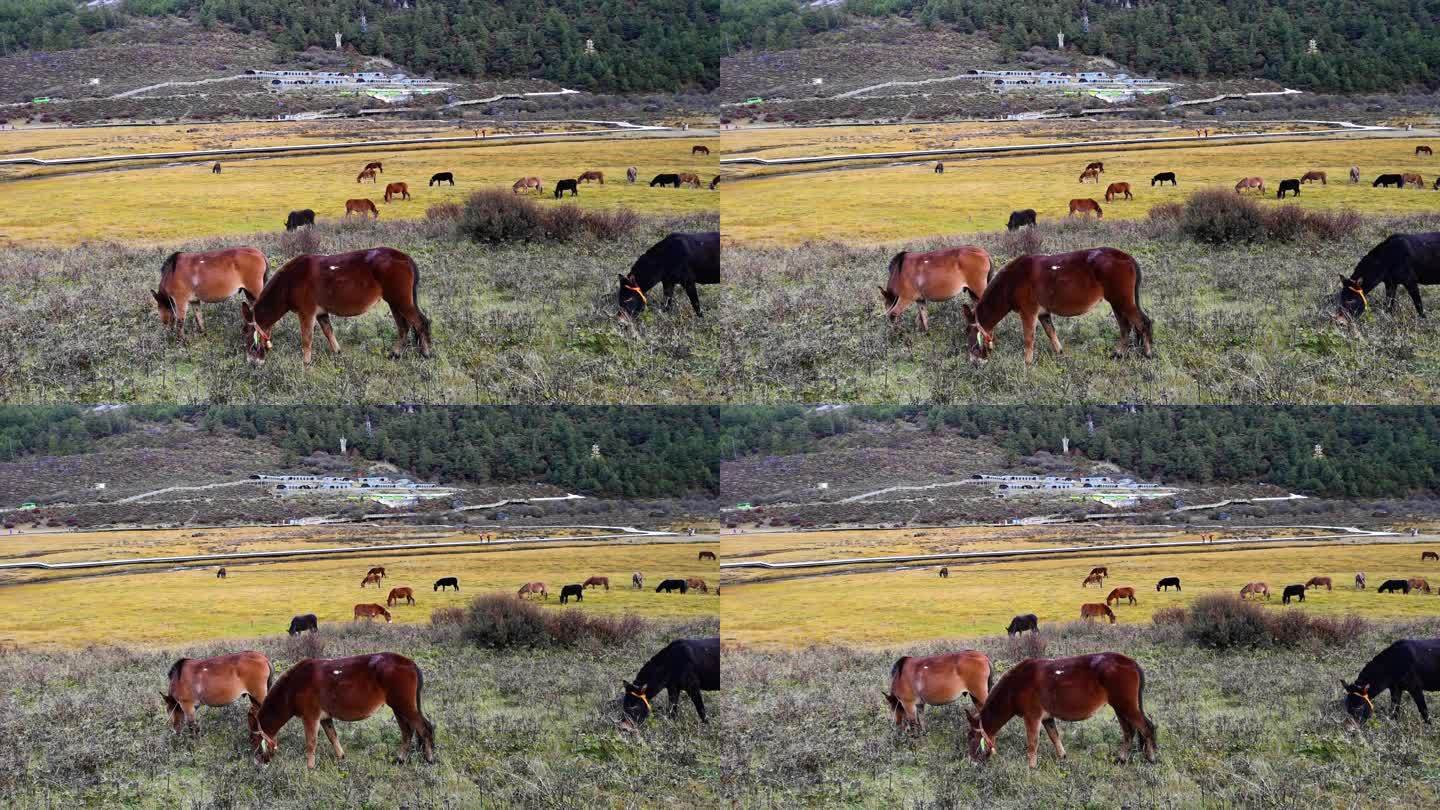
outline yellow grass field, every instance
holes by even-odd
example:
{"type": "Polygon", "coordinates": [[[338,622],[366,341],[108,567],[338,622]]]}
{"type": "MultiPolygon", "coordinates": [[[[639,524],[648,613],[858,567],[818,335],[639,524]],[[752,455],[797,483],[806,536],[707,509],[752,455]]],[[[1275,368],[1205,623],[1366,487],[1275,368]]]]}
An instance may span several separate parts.
{"type": "MultiPolygon", "coordinates": [[[[1241,177],[1259,175],[1267,181],[1266,205],[1295,204],[1322,209],[1398,214],[1440,212],[1440,193],[1429,189],[1440,169],[1440,158],[1414,158],[1414,145],[1434,138],[1356,137],[1321,141],[1223,144],[1219,141],[1200,146],[1099,149],[1025,156],[943,158],[945,174],[935,175],[932,161],[885,165],[853,164],[779,168],[729,167],[722,205],[725,238],[731,243],[791,245],[813,240],[871,243],[1003,229],[1010,211],[1034,207],[1042,222],[1066,217],[1071,198],[1093,198],[1101,203],[1106,219],[1144,218],[1153,204],[1182,201],[1193,191],[1214,187],[1232,188],[1241,177]],[[1327,172],[1329,185],[1307,184],[1298,200],[1276,201],[1274,194],[1281,179],[1297,178],[1311,169],[1327,172]],[[1426,180],[1425,190],[1375,189],[1370,184],[1377,174],[1418,171],[1426,180]],[[1131,183],[1135,200],[1106,203],[1103,198],[1107,184],[1121,181],[1131,183]],[[1093,160],[1106,163],[1101,184],[1076,182],[1083,167],[1093,160]],[[1177,173],[1179,186],[1150,187],[1150,177],[1165,170],[1177,173]],[[1347,171],[1353,165],[1361,167],[1362,183],[1350,185],[1347,171]]],[[[1032,139],[1018,126],[1007,135],[991,124],[976,138],[940,137],[921,131],[905,142],[894,131],[865,138],[844,129],[785,130],[765,137],[790,136],[792,140],[748,144],[759,136],[728,131],[721,137],[729,156],[736,147],[759,156],[978,145],[1032,139]]],[[[1180,132],[1085,132],[1086,139],[1180,132]]]]}
{"type": "MultiPolygon", "coordinates": [[[[1413,544],[1345,545],[1091,556],[982,563],[949,563],[950,578],[938,578],[938,564],[899,571],[874,565],[868,572],[828,574],[822,569],[799,572],[800,578],[725,585],[722,635],[727,642],[763,647],[800,647],[824,642],[876,647],[941,638],[992,635],[1003,632],[1013,615],[1034,612],[1043,624],[1078,620],[1080,604],[1101,601],[1113,587],[1135,586],[1139,605],[1115,607],[1120,623],[1147,622],[1157,608],[1181,606],[1206,593],[1236,593],[1247,581],[1264,580],[1273,590],[1272,610],[1300,609],[1319,614],[1355,614],[1378,619],[1440,614],[1440,595],[1379,595],[1374,589],[1386,578],[1425,576],[1440,594],[1440,564],[1419,561],[1421,550],[1440,550],[1440,542],[1413,544]],[[1286,584],[1303,583],[1313,576],[1332,576],[1335,591],[1311,591],[1304,605],[1281,606],[1281,591],[1286,584]],[[1111,575],[1102,589],[1080,585],[1092,566],[1108,565],[1111,575]],[[1185,591],[1155,592],[1156,581],[1165,576],[1180,576],[1185,591]],[[1370,579],[1369,591],[1353,591],[1353,576],[1364,570],[1370,579]]],[[[722,538],[727,561],[731,552],[729,536],[722,538]]]]}

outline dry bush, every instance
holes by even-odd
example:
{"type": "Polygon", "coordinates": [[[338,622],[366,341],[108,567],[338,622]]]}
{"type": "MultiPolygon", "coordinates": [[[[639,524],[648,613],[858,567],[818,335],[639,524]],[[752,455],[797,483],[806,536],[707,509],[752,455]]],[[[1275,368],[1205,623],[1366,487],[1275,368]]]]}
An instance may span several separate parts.
{"type": "Polygon", "coordinates": [[[1148,218],[1153,221],[1174,223],[1180,220],[1184,212],[1184,205],[1177,202],[1167,202],[1152,206],[1148,212],[1148,218]]]}
{"type": "Polygon", "coordinates": [[[1157,625],[1180,625],[1184,624],[1187,618],[1187,613],[1185,609],[1180,607],[1171,607],[1167,608],[1162,608],[1154,612],[1152,616],[1152,622],[1157,625]]]}
{"type": "Polygon", "coordinates": [[[1186,201],[1180,221],[1181,231],[1196,241],[1217,244],[1230,244],[1242,242],[1259,242],[1264,240],[1266,213],[1258,203],[1235,192],[1216,189],[1210,189],[1195,193],[1186,201]]]}

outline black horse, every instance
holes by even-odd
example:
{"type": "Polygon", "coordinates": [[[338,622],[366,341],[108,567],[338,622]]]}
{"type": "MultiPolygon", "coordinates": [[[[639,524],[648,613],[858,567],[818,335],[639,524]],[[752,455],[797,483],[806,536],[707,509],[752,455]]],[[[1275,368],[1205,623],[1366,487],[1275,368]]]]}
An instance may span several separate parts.
{"type": "Polygon", "coordinates": [[[1025,209],[1012,212],[1007,223],[1007,230],[1014,231],[1024,226],[1034,226],[1036,223],[1036,213],[1034,209],[1025,209]]]}
{"type": "Polygon", "coordinates": [[[665,174],[660,174],[655,176],[650,183],[650,187],[654,187],[658,185],[662,187],[671,186],[677,188],[681,188],[681,181],[678,174],[670,173],[665,174]]]}
{"type": "Polygon", "coordinates": [[[720,691],[720,649],[718,637],[698,639],[680,639],[671,642],[642,666],[633,682],[623,681],[622,710],[631,724],[637,725],[644,722],[652,712],[651,701],[664,689],[668,695],[669,714],[673,719],[678,711],[678,695],[682,690],[689,696],[702,722],[708,722],[700,691],[720,691]]]}
{"type": "Polygon", "coordinates": [[[948,578],[949,574],[949,570],[948,567],[943,567],[939,569],[939,576],[942,578],[948,578]]]}
{"type": "Polygon", "coordinates": [[[1339,298],[1340,309],[1352,317],[1360,316],[1368,306],[1367,294],[1382,282],[1386,288],[1387,307],[1395,306],[1397,289],[1402,285],[1409,294],[1420,318],[1425,316],[1418,285],[1440,284],[1440,231],[1416,234],[1392,234],[1370,251],[1357,265],[1350,278],[1341,277],[1342,285],[1339,298]]]}
{"type": "Polygon", "coordinates": [[[1288,179],[1282,180],[1277,191],[1277,199],[1283,199],[1287,191],[1293,192],[1293,196],[1300,196],[1301,184],[1299,179],[1288,179]]]}
{"type": "Polygon", "coordinates": [[[656,593],[670,593],[678,589],[682,594],[688,593],[688,585],[685,579],[668,579],[662,581],[656,588],[656,593]]]}
{"type": "Polygon", "coordinates": [[[438,591],[452,586],[457,592],[460,590],[457,577],[444,577],[435,582],[432,591],[438,591]]]}
{"type": "Polygon", "coordinates": [[[718,284],[720,280],[720,244],[718,231],[697,233],[671,233],[653,246],[638,258],[627,276],[619,276],[620,287],[617,293],[617,300],[622,313],[632,318],[638,317],[648,305],[646,294],[657,282],[663,284],[666,308],[671,307],[674,286],[679,285],[684,288],[696,316],[703,317],[696,288],[696,284],[718,284]]]}
{"type": "Polygon", "coordinates": [[[1398,591],[1407,595],[1410,593],[1411,588],[1408,580],[1402,579],[1392,579],[1384,582],[1378,589],[1378,593],[1390,593],[1398,591]]]}
{"type": "Polygon", "coordinates": [[[453,173],[449,172],[442,172],[432,175],[429,182],[429,186],[433,186],[439,183],[443,183],[447,182],[453,187],[455,183],[454,180],[453,173]]]}
{"type": "Polygon", "coordinates": [[[1424,722],[1429,723],[1428,709],[1423,695],[1424,691],[1440,691],[1440,639],[1414,640],[1405,639],[1394,642],[1364,666],[1354,682],[1348,684],[1341,680],[1345,695],[1344,701],[1346,710],[1357,722],[1365,722],[1375,711],[1372,698],[1389,689],[1393,709],[1398,718],[1402,690],[1410,693],[1424,722]]]}
{"type": "Polygon", "coordinates": [[[1154,175],[1151,180],[1152,187],[1158,184],[1163,184],[1168,181],[1173,185],[1178,185],[1175,172],[1162,172],[1154,175]]]}
{"type": "Polygon", "coordinates": [[[1293,584],[1285,586],[1282,596],[1282,604],[1289,604],[1292,597],[1298,597],[1298,601],[1305,602],[1305,586],[1301,584],[1293,584]]]}
{"type": "Polygon", "coordinates": [[[1172,586],[1178,591],[1182,590],[1180,578],[1172,576],[1160,579],[1157,583],[1156,587],[1156,591],[1167,590],[1172,586]]]}
{"type": "Polygon", "coordinates": [[[934,169],[934,173],[939,174],[944,174],[944,164],[941,162],[937,162],[934,169]]]}
{"type": "Polygon", "coordinates": [[[318,632],[318,622],[317,617],[313,614],[304,614],[293,617],[288,629],[288,634],[293,636],[305,631],[318,632]]]}
{"type": "Polygon", "coordinates": [[[212,169],[212,174],[218,174],[222,173],[222,169],[221,165],[218,161],[213,164],[212,169]]]}
{"type": "Polygon", "coordinates": [[[1013,636],[1028,631],[1038,634],[1038,617],[1034,614],[1024,614],[1013,617],[1007,629],[1007,635],[1013,636]]]}
{"type": "Polygon", "coordinates": [[[572,178],[558,181],[554,191],[555,198],[558,199],[563,196],[564,191],[569,190],[572,197],[578,195],[578,184],[577,180],[572,178]]]}
{"type": "Polygon", "coordinates": [[[310,209],[302,209],[304,210],[293,211],[289,213],[285,226],[287,231],[293,231],[303,226],[313,226],[315,222],[315,212],[310,209]]]}
{"type": "Polygon", "coordinates": [[[1372,184],[1372,187],[1388,187],[1393,186],[1397,188],[1403,188],[1403,178],[1401,174],[1383,174],[1378,176],[1372,184]]]}
{"type": "Polygon", "coordinates": [[[577,602],[583,601],[584,588],[578,584],[570,584],[562,587],[560,599],[560,604],[566,604],[569,598],[573,596],[577,602]]]}

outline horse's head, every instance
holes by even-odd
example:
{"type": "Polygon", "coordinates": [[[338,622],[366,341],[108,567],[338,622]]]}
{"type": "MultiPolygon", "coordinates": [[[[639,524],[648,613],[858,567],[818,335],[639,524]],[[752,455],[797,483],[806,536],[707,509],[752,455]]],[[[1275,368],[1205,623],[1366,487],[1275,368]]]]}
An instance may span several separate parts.
{"type": "Polygon", "coordinates": [[[165,706],[167,716],[174,732],[180,733],[182,729],[184,720],[184,713],[177,701],[171,695],[164,693],[160,693],[165,706]]]}
{"type": "Polygon", "coordinates": [[[633,274],[626,276],[618,276],[620,286],[617,292],[617,302],[620,308],[622,317],[637,318],[646,309],[648,302],[644,292],[639,285],[633,274]]]}
{"type": "Polygon", "coordinates": [[[978,763],[986,763],[994,751],[995,745],[994,737],[984,730],[979,713],[970,709],[966,709],[966,716],[969,727],[967,743],[967,750],[972,760],[978,763]]]}
{"type": "Polygon", "coordinates": [[[622,680],[623,695],[622,700],[622,710],[626,718],[633,724],[637,726],[645,721],[652,711],[650,702],[644,684],[635,684],[622,680]]]}
{"type": "Polygon", "coordinates": [[[242,316],[245,324],[242,332],[246,347],[247,359],[256,366],[263,365],[268,351],[272,346],[270,333],[259,326],[256,320],[254,310],[250,304],[246,302],[241,303],[242,316]]]}
{"type": "MultiPolygon", "coordinates": [[[[965,319],[967,327],[967,339],[971,362],[979,366],[987,362],[989,353],[993,348],[994,340],[992,331],[986,329],[980,324],[974,307],[967,303],[962,305],[962,313],[965,319]]],[[[967,286],[966,291],[974,302],[978,304],[978,298],[967,286]]]]}
{"type": "Polygon", "coordinates": [[[178,320],[175,302],[170,296],[160,290],[156,290],[151,292],[157,306],[162,322],[165,326],[169,326],[178,320]]]}
{"type": "Polygon", "coordinates": [[[898,322],[899,316],[895,310],[895,305],[899,297],[887,287],[878,287],[884,301],[886,316],[892,324],[898,322]]]}
{"type": "Polygon", "coordinates": [[[250,704],[247,722],[252,750],[257,765],[268,765],[274,754],[278,749],[278,741],[275,737],[265,732],[259,720],[262,704],[252,695],[247,694],[250,704]]]}
{"type": "Polygon", "coordinates": [[[1342,680],[1342,687],[1345,692],[1344,702],[1346,711],[1356,723],[1365,723],[1374,713],[1374,706],[1369,693],[1369,688],[1368,684],[1356,683],[1347,684],[1342,680]]]}
{"type": "Polygon", "coordinates": [[[1368,300],[1360,282],[1341,275],[1340,279],[1342,284],[1339,294],[1338,302],[1341,313],[1353,317],[1358,317],[1363,314],[1368,307],[1368,300]]]}
{"type": "Polygon", "coordinates": [[[891,693],[887,692],[883,693],[892,717],[897,727],[903,727],[910,718],[905,706],[891,693]]]}

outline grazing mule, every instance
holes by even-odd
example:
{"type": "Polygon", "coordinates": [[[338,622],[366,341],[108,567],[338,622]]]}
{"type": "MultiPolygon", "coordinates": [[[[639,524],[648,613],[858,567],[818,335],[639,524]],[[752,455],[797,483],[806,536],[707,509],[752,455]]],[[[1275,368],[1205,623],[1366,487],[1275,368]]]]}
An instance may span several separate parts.
{"type": "Polygon", "coordinates": [[[1368,307],[1368,293],[1383,282],[1386,288],[1386,306],[1393,309],[1398,289],[1403,286],[1409,294],[1419,317],[1424,318],[1424,308],[1419,289],[1420,285],[1440,284],[1440,232],[1414,234],[1392,234],[1374,248],[1361,259],[1348,279],[1341,277],[1342,287],[1338,297],[1341,312],[1354,318],[1362,315],[1368,307]]]}
{"type": "MultiPolygon", "coordinates": [[[[168,671],[168,691],[161,694],[173,731],[179,734],[187,724],[199,731],[195,711],[198,705],[218,707],[232,703],[244,694],[263,701],[270,688],[273,672],[269,659],[259,651],[244,652],[201,659],[179,658],[168,671]]],[[[256,729],[253,710],[248,719],[252,735],[256,729]]]]}
{"type": "Polygon", "coordinates": [[[1242,587],[1240,592],[1240,596],[1243,600],[1248,597],[1258,598],[1263,594],[1266,599],[1270,599],[1270,591],[1267,584],[1263,582],[1251,582],[1242,587]]]}
{"type": "Polygon", "coordinates": [[[1399,592],[1408,595],[1411,589],[1409,581],[1405,579],[1391,579],[1384,582],[1377,590],[1380,593],[1388,593],[1399,592]]]}
{"type": "Polygon", "coordinates": [[[984,294],[991,268],[991,256],[982,248],[971,244],[928,252],[899,251],[889,262],[887,285],[879,288],[885,303],[885,313],[893,326],[910,306],[918,302],[917,322],[923,331],[928,331],[927,303],[948,301],[968,289],[978,297],[984,294]]]}
{"type": "MultiPolygon", "coordinates": [[[[268,264],[264,253],[253,247],[237,247],[213,251],[193,253],[173,252],[162,264],[158,288],[152,292],[163,326],[175,329],[177,337],[183,338],[185,322],[191,303],[217,303],[225,301],[239,291],[250,301],[254,301],[264,288],[268,274],[268,264]]],[[[197,306],[193,310],[197,328],[204,334],[205,328],[201,309],[197,306]]]]}
{"type": "Polygon", "coordinates": [[[1428,594],[1432,592],[1431,587],[1426,579],[1417,577],[1408,578],[1408,583],[1413,591],[1428,594]]]}
{"type": "Polygon", "coordinates": [[[365,575],[360,585],[363,589],[367,585],[372,583],[376,585],[377,589],[381,586],[382,575],[372,572],[365,575]]]}
{"type": "Polygon", "coordinates": [[[1305,584],[1305,588],[1308,589],[1313,587],[1317,589],[1322,586],[1328,591],[1333,590],[1332,581],[1330,577],[1315,576],[1308,580],[1305,584]]]}
{"type": "Polygon", "coordinates": [[[648,305],[646,293],[658,283],[663,286],[666,309],[672,306],[674,289],[678,285],[684,289],[697,318],[703,318],[696,284],[720,284],[720,248],[719,232],[671,233],[650,248],[635,261],[628,275],[618,277],[621,283],[616,298],[623,317],[638,318],[648,305]]]}
{"type": "Polygon", "coordinates": [[[1381,174],[1372,182],[1372,187],[1388,187],[1403,188],[1403,178],[1401,174],[1381,174]]]}
{"type": "Polygon", "coordinates": [[[585,588],[594,587],[602,587],[606,591],[610,590],[608,577],[602,576],[591,576],[585,580],[582,584],[585,588]]]}
{"type": "Polygon", "coordinates": [[[371,200],[363,198],[347,200],[345,204],[346,208],[345,215],[348,218],[352,213],[357,214],[363,217],[369,215],[378,221],[379,215],[379,210],[371,200]]]}
{"type": "Polygon", "coordinates": [[[363,170],[372,171],[383,173],[383,166],[382,162],[368,162],[363,170]]]}
{"type": "Polygon", "coordinates": [[[1078,214],[1085,216],[1093,212],[1098,220],[1103,218],[1103,210],[1097,201],[1087,198],[1070,199],[1067,216],[1072,216],[1078,214]]]}
{"type": "Polygon", "coordinates": [[[270,279],[253,306],[242,304],[248,356],[253,364],[262,364],[271,345],[271,333],[275,324],[293,310],[300,321],[303,362],[308,365],[312,360],[311,341],[313,326],[318,323],[333,354],[340,351],[330,323],[330,316],[349,317],[361,315],[382,298],[389,306],[398,331],[390,356],[398,358],[410,332],[416,336],[421,357],[431,357],[430,321],[418,307],[419,273],[414,261],[404,253],[389,247],[381,247],[328,256],[302,255],[290,261],[270,279]]]}
{"type": "Polygon", "coordinates": [[[1319,180],[1323,185],[1328,185],[1326,172],[1316,170],[1312,170],[1306,172],[1300,179],[1301,184],[1319,180]]]}
{"type": "Polygon", "coordinates": [[[1346,712],[1358,723],[1366,722],[1375,711],[1372,699],[1389,690],[1394,715],[1398,718],[1403,692],[1408,692],[1414,701],[1423,721],[1429,723],[1428,709],[1423,692],[1428,691],[1440,691],[1440,639],[1427,639],[1421,640],[1403,639],[1394,642],[1365,665],[1353,683],[1341,682],[1345,695],[1344,700],[1346,712]]]}
{"type": "Polygon", "coordinates": [[[696,145],[692,147],[692,155],[699,154],[708,156],[711,153],[707,146],[701,145],[696,145]]]}
{"type": "Polygon", "coordinates": [[[217,570],[216,577],[219,579],[224,579],[228,577],[228,572],[225,567],[221,567],[217,570]]]}
{"type": "Polygon", "coordinates": [[[640,572],[632,572],[632,589],[639,589],[643,588],[644,578],[643,574],[640,572]]]}
{"type": "Polygon", "coordinates": [[[418,737],[426,762],[434,762],[434,724],[424,716],[421,705],[424,678],[421,669],[410,659],[390,651],[336,659],[303,659],[285,672],[276,682],[263,702],[251,700],[257,714],[258,733],[254,751],[257,762],[267,765],[278,748],[277,735],[292,718],[299,717],[304,727],[308,768],[314,769],[317,728],[323,727],[337,758],[343,760],[345,755],[334,728],[334,721],[355,722],[368,718],[383,705],[389,705],[400,727],[402,740],[397,756],[401,762],[405,762],[413,737],[418,737]]]}
{"type": "Polygon", "coordinates": [[[452,188],[455,184],[453,173],[448,171],[433,174],[429,181],[428,185],[433,186],[437,184],[448,183],[452,188]]]}
{"type": "Polygon", "coordinates": [[[1431,147],[1424,145],[1415,146],[1415,156],[1419,156],[1423,155],[1428,156],[1432,156],[1433,154],[1431,147]]]}
{"type": "Polygon", "coordinates": [[[392,622],[392,616],[386,608],[378,604],[371,603],[369,604],[356,604],[353,609],[353,620],[358,621],[363,618],[368,621],[372,621],[379,616],[383,616],[388,624],[392,622]]]}
{"type": "Polygon", "coordinates": [[[287,231],[294,231],[301,227],[308,226],[313,226],[315,223],[315,212],[311,209],[301,209],[303,210],[291,211],[288,216],[285,225],[287,231]]]}
{"type": "Polygon", "coordinates": [[[404,200],[410,200],[411,196],[408,190],[408,185],[403,182],[397,182],[393,183],[388,183],[384,195],[384,199],[386,203],[390,203],[393,197],[397,196],[404,200]]]}
{"type": "Polygon", "coordinates": [[[522,599],[528,594],[536,595],[537,594],[548,600],[548,590],[543,582],[530,582],[521,586],[518,591],[517,597],[522,599]]]}
{"type": "Polygon", "coordinates": [[[1114,198],[1122,196],[1126,200],[1133,200],[1133,196],[1129,182],[1116,182],[1109,185],[1105,193],[1105,198],[1106,202],[1111,202],[1114,198]]]}
{"type": "Polygon", "coordinates": [[[403,601],[409,605],[415,605],[415,601],[412,588],[408,587],[397,587],[390,591],[387,598],[387,606],[393,606],[398,602],[403,601]]]}
{"type": "Polygon", "coordinates": [[[600,185],[604,185],[604,176],[603,172],[594,170],[588,170],[581,173],[578,178],[578,182],[585,183],[597,180],[600,185]]]}
{"type": "Polygon", "coordinates": [[[1179,577],[1172,576],[1160,579],[1157,583],[1156,588],[1157,593],[1162,590],[1168,591],[1169,588],[1173,586],[1177,591],[1181,591],[1181,581],[1179,577]]]}
{"type": "Polygon", "coordinates": [[[1133,605],[1137,604],[1134,587],[1120,587],[1112,590],[1106,598],[1106,604],[1108,605],[1113,603],[1118,605],[1121,600],[1128,600],[1129,604],[1133,605]]]}
{"type": "Polygon", "coordinates": [[[683,691],[691,700],[702,723],[708,722],[700,691],[720,691],[720,645],[718,637],[695,639],[679,639],[672,641],[642,666],[633,681],[623,680],[621,706],[624,717],[621,727],[632,729],[645,721],[652,712],[652,701],[662,690],[667,692],[670,718],[674,718],[679,710],[678,694],[683,691]]]}
{"type": "Polygon", "coordinates": [[[1360,182],[1361,174],[1360,170],[1358,166],[1352,166],[1349,171],[1350,180],[1352,184],[1357,184],[1360,182]]]}
{"type": "Polygon", "coordinates": [[[1101,575],[1093,572],[1087,575],[1082,583],[1082,587],[1088,587],[1089,584],[1095,584],[1103,586],[1104,577],[1101,575]]]}
{"type": "Polygon", "coordinates": [[[990,659],[984,653],[974,650],[963,651],[920,657],[902,656],[892,665],[889,690],[884,696],[896,727],[902,730],[912,729],[920,732],[924,730],[923,707],[948,705],[967,693],[977,708],[985,704],[993,678],[990,659]]]}
{"type": "Polygon", "coordinates": [[[1024,210],[1012,211],[1006,226],[1008,231],[1015,231],[1022,227],[1036,225],[1036,211],[1033,209],[1022,209],[1024,210]]]}
{"type": "Polygon", "coordinates": [[[687,593],[689,588],[687,581],[684,579],[665,579],[657,587],[655,593],[670,593],[677,590],[683,594],[687,593]]]}
{"type": "Polygon", "coordinates": [[[560,600],[560,604],[567,604],[570,598],[574,597],[577,602],[583,601],[583,597],[584,589],[582,585],[576,584],[562,585],[560,600]]]}
{"type": "Polygon", "coordinates": [[[1440,555],[1433,551],[1423,551],[1420,558],[1422,562],[1429,560],[1440,561],[1440,555]]]}
{"type": "Polygon", "coordinates": [[[718,556],[712,551],[703,551],[703,550],[698,553],[697,561],[703,561],[707,560],[716,561],[718,556]]]}
{"type": "Polygon", "coordinates": [[[1238,193],[1251,189],[1258,191],[1262,196],[1265,192],[1265,187],[1264,180],[1259,177],[1246,177],[1239,181],[1235,186],[1235,191],[1238,193]]]}
{"type": "Polygon", "coordinates": [[[632,184],[636,182],[638,175],[638,168],[633,166],[627,168],[626,172],[627,182],[632,184]]]}
{"type": "Polygon", "coordinates": [[[658,185],[662,187],[672,186],[677,189],[681,187],[681,182],[680,175],[672,173],[656,175],[649,184],[651,188],[658,185]]]}
{"type": "Polygon", "coordinates": [[[1413,186],[1418,189],[1423,189],[1424,185],[1424,180],[1422,175],[1417,173],[1404,173],[1402,176],[1402,187],[1406,187],[1413,186]]]}
{"type": "Polygon", "coordinates": [[[287,634],[293,636],[306,631],[314,632],[318,632],[318,620],[315,614],[305,614],[292,617],[291,622],[287,630],[287,634]]]}
{"type": "Polygon", "coordinates": [[[1093,620],[1108,616],[1111,624],[1117,623],[1117,618],[1115,614],[1108,604],[1096,603],[1087,603],[1081,605],[1080,618],[1083,620],[1093,620]]]}
{"type": "Polygon", "coordinates": [[[375,169],[367,168],[357,175],[356,182],[359,183],[367,179],[373,182],[378,183],[377,175],[375,169]]]}
{"type": "Polygon", "coordinates": [[[1300,180],[1292,178],[1282,180],[1279,185],[1277,192],[1277,199],[1283,199],[1287,191],[1293,192],[1292,196],[1299,197],[1301,190],[1301,185],[1300,180]]]}
{"type": "Polygon", "coordinates": [[[1364,572],[1357,572],[1355,576],[1355,588],[1358,590],[1362,590],[1366,589],[1367,579],[1364,572]]]}
{"type": "Polygon", "coordinates": [[[1007,636],[1014,636],[1029,630],[1034,634],[1038,635],[1038,617],[1034,614],[1024,614],[1013,617],[1007,629],[1007,636]]]}
{"type": "Polygon", "coordinates": [[[435,581],[432,591],[441,591],[453,587],[456,592],[460,591],[458,582],[458,578],[452,576],[441,578],[435,581]]]}
{"type": "Polygon", "coordinates": [[[1152,187],[1158,184],[1162,185],[1167,181],[1173,186],[1178,185],[1175,172],[1161,172],[1152,176],[1151,183],[1152,187]]]}
{"type": "Polygon", "coordinates": [[[1036,768],[1039,729],[1044,726],[1060,760],[1067,756],[1055,720],[1074,722],[1086,719],[1107,704],[1113,707],[1124,737],[1117,759],[1127,762],[1137,732],[1147,761],[1154,762],[1157,753],[1155,724],[1145,715],[1143,704],[1145,673],[1136,661],[1120,653],[1106,652],[1089,655],[1054,659],[1026,659],[1015,665],[1001,677],[978,712],[966,712],[969,721],[968,752],[974,761],[985,763],[995,750],[995,737],[1013,717],[1020,716],[1026,726],[1028,766],[1036,768]]]}
{"type": "Polygon", "coordinates": [[[1282,595],[1282,604],[1288,605],[1292,597],[1297,598],[1301,603],[1305,601],[1306,586],[1298,584],[1292,584],[1284,587],[1282,595]]]}
{"type": "Polygon", "coordinates": [[[1084,183],[1088,179],[1093,180],[1098,184],[1100,181],[1100,172],[1092,168],[1086,168],[1079,177],[1079,182],[1084,183]]]}
{"type": "Polygon", "coordinates": [[[1108,301],[1119,325],[1119,337],[1112,356],[1121,357],[1128,351],[1131,331],[1138,335],[1144,357],[1152,357],[1152,321],[1140,307],[1141,270],[1134,258],[1118,249],[1103,247],[1061,254],[1022,256],[1012,261],[992,277],[983,297],[977,297],[973,310],[968,303],[963,307],[972,362],[985,362],[994,344],[993,330],[1012,310],[1019,313],[1024,341],[1024,361],[1028,365],[1034,362],[1034,334],[1037,321],[1044,329],[1056,354],[1063,352],[1052,322],[1052,316],[1072,317],[1085,314],[1102,299],[1108,301]]]}

